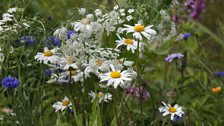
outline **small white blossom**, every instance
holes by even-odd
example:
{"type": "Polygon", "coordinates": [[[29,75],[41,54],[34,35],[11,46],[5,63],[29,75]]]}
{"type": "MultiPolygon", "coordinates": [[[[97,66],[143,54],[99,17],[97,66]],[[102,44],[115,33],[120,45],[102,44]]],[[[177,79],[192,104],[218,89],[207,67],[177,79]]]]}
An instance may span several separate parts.
{"type": "Polygon", "coordinates": [[[130,9],[129,8],[128,13],[130,13],[130,14],[134,12],[134,9],[130,9]]]}
{"type": "Polygon", "coordinates": [[[95,16],[97,17],[101,17],[103,14],[101,10],[100,9],[96,9],[95,12],[95,16]]]}
{"type": "Polygon", "coordinates": [[[62,40],[66,40],[67,36],[67,29],[64,27],[61,28],[56,30],[53,34],[55,36],[62,40]]]}
{"type": "Polygon", "coordinates": [[[84,15],[86,14],[86,9],[84,8],[80,8],[79,10],[79,14],[84,15]]]}
{"type": "Polygon", "coordinates": [[[85,18],[92,20],[94,19],[94,15],[93,14],[89,14],[85,16],[87,17],[85,18]]]}
{"type": "Polygon", "coordinates": [[[8,11],[8,13],[12,13],[16,12],[17,9],[15,8],[9,8],[8,11]]]}
{"type": "Polygon", "coordinates": [[[119,6],[117,4],[115,7],[114,5],[114,10],[118,10],[119,6]]]}
{"type": "Polygon", "coordinates": [[[134,18],[130,15],[126,17],[127,21],[130,21],[134,18]]]}

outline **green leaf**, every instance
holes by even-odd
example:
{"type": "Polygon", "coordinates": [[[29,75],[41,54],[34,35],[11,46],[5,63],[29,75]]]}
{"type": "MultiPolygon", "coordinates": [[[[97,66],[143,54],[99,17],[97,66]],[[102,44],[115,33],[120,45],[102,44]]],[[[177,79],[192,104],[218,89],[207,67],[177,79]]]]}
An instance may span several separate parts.
{"type": "Polygon", "coordinates": [[[92,106],[92,112],[90,116],[90,126],[102,126],[102,122],[100,113],[100,109],[99,104],[97,100],[95,100],[92,106]]]}
{"type": "Polygon", "coordinates": [[[160,46],[154,50],[152,51],[155,53],[159,55],[163,55],[168,53],[172,47],[173,42],[171,41],[169,41],[165,43],[160,46]]]}

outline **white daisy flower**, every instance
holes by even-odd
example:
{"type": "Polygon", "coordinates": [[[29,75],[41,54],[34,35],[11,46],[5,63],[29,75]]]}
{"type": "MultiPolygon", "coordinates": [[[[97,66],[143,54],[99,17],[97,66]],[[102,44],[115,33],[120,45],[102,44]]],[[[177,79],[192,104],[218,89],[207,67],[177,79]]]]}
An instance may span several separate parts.
{"type": "Polygon", "coordinates": [[[97,59],[94,58],[90,59],[89,64],[84,65],[86,66],[86,67],[84,71],[85,73],[85,75],[90,76],[90,73],[93,73],[97,75],[98,76],[99,75],[99,71],[102,67],[102,65],[104,62],[105,61],[101,59],[97,59]]]}
{"type": "Polygon", "coordinates": [[[159,110],[162,114],[162,116],[166,116],[170,114],[171,116],[171,120],[173,120],[175,116],[175,115],[179,117],[182,117],[184,115],[184,111],[183,111],[181,106],[177,105],[179,104],[174,105],[174,107],[173,107],[169,104],[167,104],[163,102],[161,103],[165,106],[161,106],[159,109],[159,110]]]}
{"type": "Polygon", "coordinates": [[[57,56],[56,51],[55,49],[51,50],[48,50],[48,48],[44,48],[44,52],[43,53],[39,52],[37,54],[35,57],[35,61],[36,60],[39,62],[43,62],[45,64],[52,63],[52,64],[56,63],[59,59],[59,56],[57,56]]]}
{"type": "Polygon", "coordinates": [[[78,69],[78,66],[76,62],[74,61],[77,60],[73,57],[69,56],[64,56],[66,57],[61,58],[59,62],[60,65],[64,67],[62,67],[64,71],[65,70],[68,70],[69,68],[78,69]]]}
{"type": "Polygon", "coordinates": [[[60,109],[62,111],[66,109],[66,108],[70,108],[70,110],[72,105],[69,99],[65,96],[63,100],[61,101],[56,102],[58,103],[53,104],[53,108],[55,108],[55,112],[59,111],[60,109]]]}
{"type": "Polygon", "coordinates": [[[122,86],[127,84],[128,81],[129,83],[132,79],[131,77],[132,75],[127,71],[126,70],[121,72],[121,70],[116,70],[113,65],[110,65],[111,71],[107,73],[103,74],[100,74],[99,76],[101,80],[99,81],[102,82],[107,81],[107,86],[111,85],[115,87],[113,88],[117,88],[119,85],[122,86]]]}
{"type": "Polygon", "coordinates": [[[132,39],[126,38],[128,39],[122,38],[118,35],[118,36],[120,40],[116,40],[115,42],[117,43],[116,49],[123,45],[127,46],[127,50],[130,50],[130,48],[133,54],[137,48],[138,42],[132,39]]]}
{"type": "Polygon", "coordinates": [[[153,26],[153,25],[148,26],[146,27],[140,24],[135,24],[135,26],[125,25],[123,25],[127,27],[128,28],[124,28],[122,29],[128,32],[126,33],[133,33],[133,37],[135,37],[137,39],[142,40],[142,35],[144,36],[149,40],[150,40],[152,35],[156,35],[157,34],[155,30],[151,29],[153,26]]]}
{"type": "MultiPolygon", "coordinates": [[[[84,74],[81,70],[77,69],[73,69],[75,70],[69,70],[63,73],[62,76],[66,77],[65,78],[64,77],[65,81],[69,82],[71,77],[71,81],[77,82],[81,81],[79,82],[83,82],[84,81],[84,74]]],[[[88,77],[86,76],[85,76],[86,79],[88,77]]]]}
{"type": "Polygon", "coordinates": [[[97,93],[96,93],[92,91],[89,93],[87,94],[92,98],[91,102],[93,102],[97,97],[99,99],[99,103],[103,102],[101,101],[108,102],[112,100],[112,94],[111,93],[107,93],[105,94],[101,92],[97,93]]]}

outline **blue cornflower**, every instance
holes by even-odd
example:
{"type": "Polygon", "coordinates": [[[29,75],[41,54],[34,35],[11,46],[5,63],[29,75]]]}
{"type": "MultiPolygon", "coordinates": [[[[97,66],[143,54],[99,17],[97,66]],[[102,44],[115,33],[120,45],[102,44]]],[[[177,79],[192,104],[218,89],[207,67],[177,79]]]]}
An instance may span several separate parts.
{"type": "Polygon", "coordinates": [[[183,39],[186,40],[190,37],[191,37],[191,34],[190,33],[186,33],[183,35],[183,39]]]}
{"type": "Polygon", "coordinates": [[[27,41],[28,45],[31,45],[35,43],[36,39],[32,36],[24,36],[20,37],[20,42],[22,43],[26,43],[27,41]]]}
{"type": "Polygon", "coordinates": [[[73,35],[78,35],[78,32],[74,30],[68,30],[67,33],[67,39],[70,39],[71,38],[71,34],[72,35],[75,34],[73,35]]]}
{"type": "Polygon", "coordinates": [[[53,44],[53,46],[61,46],[61,42],[60,41],[57,37],[51,36],[50,35],[47,39],[45,44],[47,45],[45,46],[49,46],[53,44]]]}
{"type": "Polygon", "coordinates": [[[46,69],[48,70],[45,70],[45,73],[46,77],[50,77],[51,75],[55,73],[55,70],[50,69],[46,69]]]}
{"type": "Polygon", "coordinates": [[[177,41],[186,40],[191,37],[191,34],[190,33],[186,33],[184,34],[180,33],[176,40],[177,41]]]}
{"type": "Polygon", "coordinates": [[[175,115],[173,120],[171,120],[175,123],[178,123],[183,122],[184,118],[184,115],[180,117],[180,116],[175,115]]]}
{"type": "Polygon", "coordinates": [[[61,46],[60,40],[56,37],[51,38],[53,39],[53,45],[56,46],[61,46]]]}
{"type": "Polygon", "coordinates": [[[220,72],[215,72],[214,75],[219,77],[224,76],[224,71],[220,72]]]}
{"type": "Polygon", "coordinates": [[[9,88],[15,88],[19,86],[20,82],[17,78],[10,76],[6,76],[8,77],[3,78],[2,83],[3,86],[9,88]]]}
{"type": "Polygon", "coordinates": [[[170,62],[171,62],[175,59],[179,59],[185,56],[180,53],[174,53],[169,55],[165,58],[165,61],[170,62]]]}

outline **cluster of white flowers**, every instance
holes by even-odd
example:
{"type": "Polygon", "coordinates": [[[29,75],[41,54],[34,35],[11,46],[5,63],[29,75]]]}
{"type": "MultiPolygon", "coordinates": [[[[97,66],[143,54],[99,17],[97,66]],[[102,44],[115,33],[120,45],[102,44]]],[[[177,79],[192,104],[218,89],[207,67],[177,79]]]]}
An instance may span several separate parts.
{"type": "Polygon", "coordinates": [[[12,8],[8,9],[7,13],[3,13],[2,18],[2,20],[0,20],[0,34],[4,33],[2,32],[10,31],[17,32],[16,27],[17,29],[18,25],[17,23],[14,23],[15,18],[14,15],[15,11],[16,13],[16,8],[12,8]],[[10,24],[10,22],[13,22],[13,24],[10,24]]]}
{"type": "MultiPolygon", "coordinates": [[[[93,14],[89,14],[86,9],[83,8],[79,9],[79,14],[84,18],[71,23],[71,25],[74,29],[70,30],[65,27],[62,27],[56,30],[53,35],[59,39],[62,43],[60,47],[56,47],[52,49],[45,47],[43,52],[38,52],[35,58],[38,62],[44,63],[57,72],[52,73],[47,83],[75,83],[84,85],[84,81],[89,78],[94,74],[100,79],[99,83],[102,85],[99,87],[112,87],[116,88],[121,87],[121,88],[125,87],[132,82],[132,80],[136,78],[136,73],[133,68],[134,62],[132,61],[128,61],[125,57],[121,57],[119,53],[122,52],[119,50],[121,46],[127,46],[127,50],[131,50],[133,54],[137,48],[142,46],[142,41],[146,39],[150,40],[152,36],[156,35],[156,31],[152,29],[152,24],[146,27],[139,23],[134,26],[128,25],[129,21],[133,19],[132,14],[136,11],[133,9],[119,9],[116,5],[113,10],[109,12],[104,14],[101,9],[96,9],[93,14]],[[107,35],[112,35],[117,36],[119,40],[117,40],[113,43],[117,44],[116,48],[110,48],[104,45],[110,45],[102,39],[103,33],[107,33],[107,35]],[[125,38],[119,36],[126,36],[130,33],[134,33],[129,37],[125,38]],[[125,28],[120,27],[125,25],[125,28]],[[127,34],[122,33],[126,31],[127,34]]],[[[99,102],[103,101],[107,102],[113,99],[111,93],[96,93],[92,92],[88,94],[94,99],[99,98],[99,102]]]]}
{"type": "MultiPolygon", "coordinates": [[[[23,10],[19,8],[9,8],[7,12],[8,13],[3,13],[2,15],[2,19],[0,21],[0,39],[4,39],[6,37],[7,33],[9,33],[14,34],[18,34],[20,30],[21,31],[23,28],[26,29],[30,27],[30,25],[26,22],[30,22],[26,19],[22,18],[16,15],[22,14],[20,12],[24,11],[23,10]],[[6,33],[6,34],[3,35],[3,33],[6,33]]],[[[9,34],[8,37],[11,37],[9,34]]]]}
{"type": "Polygon", "coordinates": [[[173,37],[176,35],[177,35],[176,26],[175,22],[172,22],[171,19],[170,15],[168,14],[167,13],[165,10],[161,10],[160,13],[160,15],[162,19],[160,23],[157,27],[158,31],[158,35],[157,36],[153,36],[152,39],[152,40],[160,43],[161,44],[162,44],[168,41],[173,37]],[[171,29],[169,30],[167,32],[167,29],[171,29]]]}

